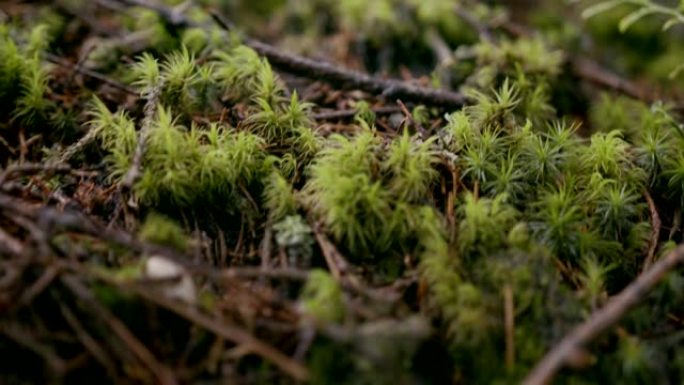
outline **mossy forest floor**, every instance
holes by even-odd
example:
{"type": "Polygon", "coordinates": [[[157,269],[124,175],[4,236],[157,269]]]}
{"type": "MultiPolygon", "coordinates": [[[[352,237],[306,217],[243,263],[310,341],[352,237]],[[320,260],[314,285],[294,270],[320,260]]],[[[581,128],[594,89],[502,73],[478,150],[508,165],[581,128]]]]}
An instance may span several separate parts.
{"type": "Polygon", "coordinates": [[[684,384],[684,295],[682,213],[684,202],[684,28],[684,5],[674,1],[258,0],[95,0],[0,1],[0,384],[439,384],[684,384]]]}

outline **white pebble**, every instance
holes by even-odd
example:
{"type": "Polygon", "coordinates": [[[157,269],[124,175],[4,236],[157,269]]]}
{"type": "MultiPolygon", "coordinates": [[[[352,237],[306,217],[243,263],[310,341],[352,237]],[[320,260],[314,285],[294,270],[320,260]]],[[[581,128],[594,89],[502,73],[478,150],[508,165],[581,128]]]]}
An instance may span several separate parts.
{"type": "Polygon", "coordinates": [[[148,258],[145,265],[145,276],[153,280],[158,279],[170,279],[180,277],[178,281],[160,283],[156,284],[164,295],[170,298],[180,300],[187,303],[195,304],[197,300],[197,294],[195,285],[189,273],[180,265],[164,257],[155,255],[148,258]]]}

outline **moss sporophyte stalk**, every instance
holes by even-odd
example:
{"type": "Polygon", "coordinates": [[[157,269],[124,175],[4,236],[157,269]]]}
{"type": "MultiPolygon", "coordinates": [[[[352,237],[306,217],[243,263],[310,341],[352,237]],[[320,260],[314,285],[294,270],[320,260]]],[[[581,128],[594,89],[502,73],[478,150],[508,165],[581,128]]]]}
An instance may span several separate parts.
{"type": "Polygon", "coordinates": [[[683,276],[678,270],[684,200],[684,133],[677,96],[684,54],[679,37],[683,6],[643,0],[538,2],[533,10],[523,5],[440,0],[330,1],[114,1],[87,3],[69,0],[51,4],[0,5],[0,268],[11,272],[0,287],[0,305],[11,309],[0,320],[13,333],[0,333],[0,354],[50,368],[44,375],[0,364],[0,382],[38,383],[97,378],[109,383],[197,384],[205,382],[296,384],[497,384],[518,383],[599,384],[681,383],[684,376],[682,334],[683,276]],[[583,326],[590,329],[572,352],[553,362],[551,353],[583,326]],[[615,304],[635,284],[639,299],[615,304]],[[652,281],[646,273],[669,263],[652,281]]]}

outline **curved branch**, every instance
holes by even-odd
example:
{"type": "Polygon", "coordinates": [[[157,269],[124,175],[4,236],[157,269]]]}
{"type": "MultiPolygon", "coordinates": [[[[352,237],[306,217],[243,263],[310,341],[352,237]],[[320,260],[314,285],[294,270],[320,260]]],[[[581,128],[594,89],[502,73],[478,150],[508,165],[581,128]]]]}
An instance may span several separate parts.
{"type": "MultiPolygon", "coordinates": [[[[339,67],[332,64],[284,52],[275,47],[255,39],[243,37],[242,42],[269,60],[270,63],[284,71],[293,74],[322,81],[343,89],[357,89],[392,100],[397,99],[447,107],[462,107],[466,101],[465,95],[451,91],[417,86],[395,79],[382,79],[363,73],[339,67]]],[[[169,24],[181,27],[197,27],[204,28],[207,26],[195,23],[190,20],[177,9],[168,8],[158,3],[147,0],[119,0],[120,2],[153,10],[169,24]]],[[[216,12],[212,12],[213,19],[226,31],[233,29],[232,24],[216,12]]]]}
{"type": "Polygon", "coordinates": [[[620,320],[625,313],[635,306],[663,279],[665,275],[684,262],[684,244],[680,244],[677,248],[661,259],[654,263],[651,268],[640,275],[618,294],[610,299],[606,305],[592,314],[581,324],[576,327],[542,358],[523,381],[523,385],[541,385],[549,383],[557,371],[561,369],[572,355],[584,346],[620,320]]]}

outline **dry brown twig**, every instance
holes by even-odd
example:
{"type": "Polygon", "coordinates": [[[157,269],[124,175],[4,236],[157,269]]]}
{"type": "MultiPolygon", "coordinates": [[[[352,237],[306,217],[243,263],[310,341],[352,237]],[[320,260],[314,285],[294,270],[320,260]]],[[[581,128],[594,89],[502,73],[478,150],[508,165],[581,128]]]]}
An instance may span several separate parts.
{"type": "MultiPolygon", "coordinates": [[[[354,109],[348,109],[346,110],[320,111],[311,115],[311,119],[318,121],[335,120],[339,120],[350,119],[357,115],[358,110],[354,109]]],[[[384,107],[379,107],[370,109],[377,115],[375,116],[384,115],[390,115],[396,113],[401,113],[401,108],[393,106],[386,106],[384,107]]]]}
{"type": "Polygon", "coordinates": [[[156,378],[160,385],[176,385],[178,382],[172,370],[160,363],[144,344],[133,334],[123,322],[112,314],[110,310],[100,303],[92,293],[76,276],[68,275],[61,276],[61,281],[81,302],[83,306],[86,306],[94,312],[102,322],[106,324],[111,330],[147,368],[156,378]]]}
{"type": "Polygon", "coordinates": [[[315,223],[312,227],[314,235],[324,257],[329,270],[334,279],[338,281],[342,286],[375,301],[390,303],[397,300],[396,293],[384,293],[380,290],[366,286],[362,280],[353,270],[354,268],[339,251],[336,247],[325,234],[320,223],[315,223]]]}
{"type": "Polygon", "coordinates": [[[18,175],[31,174],[39,172],[44,172],[49,174],[62,173],[68,173],[72,171],[71,166],[61,163],[48,164],[38,163],[24,163],[20,164],[12,164],[0,172],[0,187],[11,177],[18,175]]]}
{"type": "Polygon", "coordinates": [[[404,120],[405,123],[410,123],[417,130],[419,134],[421,139],[425,140],[428,138],[428,134],[424,127],[418,122],[414,118],[411,112],[401,100],[396,101],[405,117],[404,120]]]}
{"type": "Polygon", "coordinates": [[[136,148],[133,157],[131,167],[122,179],[122,186],[129,189],[135,184],[142,175],[141,169],[142,167],[142,162],[145,152],[150,131],[153,124],[159,102],[164,85],[163,81],[159,79],[158,83],[149,89],[144,96],[146,100],[144,108],[144,115],[138,135],[136,148]]]}
{"type": "Polygon", "coordinates": [[[620,320],[625,313],[635,306],[671,271],[684,262],[684,244],[680,244],[677,248],[664,257],[653,264],[651,268],[641,274],[618,294],[611,298],[604,306],[593,313],[582,323],[577,326],[547,353],[535,366],[523,381],[523,385],[540,385],[549,384],[556,372],[568,363],[569,359],[584,346],[620,320]]]}
{"type": "Polygon", "coordinates": [[[98,72],[85,68],[82,66],[73,64],[62,58],[53,54],[47,53],[46,56],[47,61],[68,69],[73,72],[92,78],[131,95],[139,96],[139,93],[134,89],[128,86],[106,76],[98,72]]]}
{"type": "Polygon", "coordinates": [[[515,312],[513,291],[510,284],[506,284],[503,289],[504,309],[505,343],[505,360],[507,370],[513,370],[515,363],[515,312]]]}
{"type": "MultiPolygon", "coordinates": [[[[647,102],[653,102],[655,99],[652,92],[639,85],[612,72],[593,60],[583,57],[568,57],[567,61],[575,75],[589,82],[601,87],[614,90],[631,97],[637,99],[647,102]]],[[[521,24],[508,20],[491,24],[483,23],[474,15],[462,8],[458,8],[456,12],[462,19],[478,32],[482,40],[491,42],[495,40],[491,30],[495,28],[499,28],[510,35],[517,37],[524,37],[534,35],[534,31],[521,24]]]]}
{"type": "Polygon", "coordinates": [[[92,357],[104,367],[111,378],[116,378],[116,366],[107,351],[102,347],[98,341],[89,334],[78,318],[62,301],[58,301],[60,311],[68,325],[74,332],[79,341],[86,349],[92,357]]]}
{"type": "MultiPolygon", "coordinates": [[[[270,45],[252,38],[242,38],[243,43],[268,59],[271,64],[289,73],[323,81],[340,88],[361,90],[390,99],[398,99],[447,107],[459,107],[465,104],[466,100],[462,94],[451,91],[417,86],[401,81],[393,79],[382,79],[363,73],[346,69],[327,63],[284,52],[270,45]]],[[[145,0],[118,0],[124,4],[143,7],[155,11],[164,19],[172,25],[183,27],[204,27],[191,21],[182,13],[182,9],[169,8],[158,3],[145,0]]],[[[233,29],[232,24],[219,14],[213,11],[212,15],[215,21],[224,29],[228,31],[233,29]]]]}
{"type": "Polygon", "coordinates": [[[193,306],[187,306],[183,303],[165,297],[154,292],[135,285],[124,285],[112,278],[103,274],[94,273],[98,279],[123,290],[133,292],[148,301],[173,312],[193,323],[202,327],[221,337],[238,345],[247,352],[256,354],[272,363],[297,380],[302,381],[308,379],[308,371],[303,365],[288,357],[278,350],[258,339],[245,330],[210,316],[201,312],[193,306]]]}
{"type": "Polygon", "coordinates": [[[655,260],[656,253],[662,224],[658,212],[657,207],[650,193],[646,189],[644,196],[647,202],[649,208],[651,219],[651,233],[649,243],[648,253],[642,268],[642,272],[644,272],[650,268],[655,260]]]}

